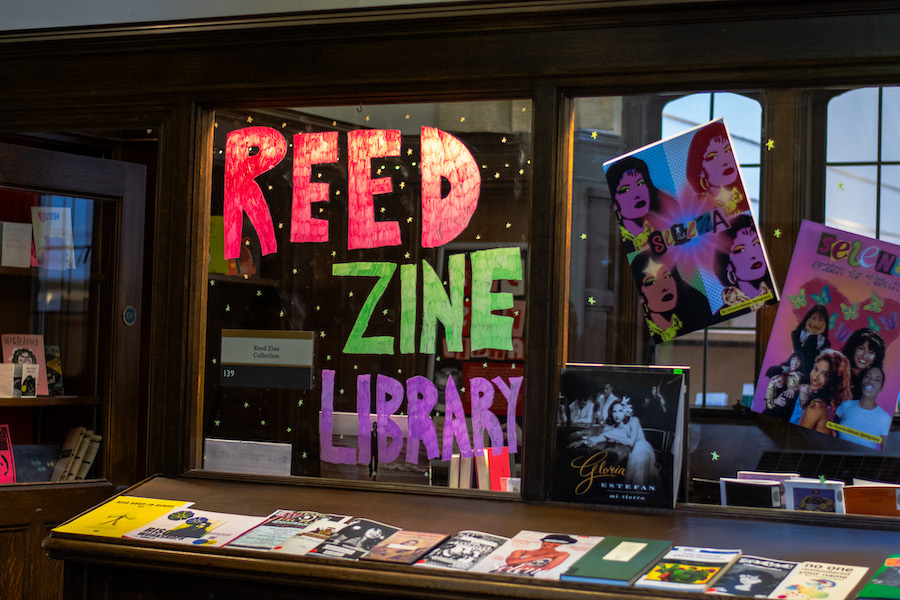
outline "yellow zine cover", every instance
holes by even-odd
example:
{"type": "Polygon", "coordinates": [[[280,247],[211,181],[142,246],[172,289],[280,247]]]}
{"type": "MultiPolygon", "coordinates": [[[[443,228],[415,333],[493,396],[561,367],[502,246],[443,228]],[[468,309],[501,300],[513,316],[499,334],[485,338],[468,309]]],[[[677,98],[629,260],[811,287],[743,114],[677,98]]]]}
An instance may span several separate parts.
{"type": "Polygon", "coordinates": [[[104,504],[76,518],[53,529],[54,532],[69,533],[113,537],[120,537],[127,533],[152,521],[174,509],[190,506],[193,502],[147,498],[131,496],[117,496],[104,504]]]}

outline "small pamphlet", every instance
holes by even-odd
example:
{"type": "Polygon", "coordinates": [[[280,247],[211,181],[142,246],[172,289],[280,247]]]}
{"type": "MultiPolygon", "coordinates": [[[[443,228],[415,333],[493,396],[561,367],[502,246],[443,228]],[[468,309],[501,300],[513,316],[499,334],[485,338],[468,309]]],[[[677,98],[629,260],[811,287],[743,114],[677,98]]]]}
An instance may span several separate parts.
{"type": "Polygon", "coordinates": [[[481,560],[490,554],[509,540],[509,538],[479,531],[469,530],[462,530],[435,548],[415,564],[419,566],[466,571],[471,569],[481,560]]]}
{"type": "Polygon", "coordinates": [[[767,598],[772,592],[793,570],[799,563],[755,556],[742,556],[737,563],[725,572],[708,591],[708,593],[748,597],[767,598]]]}
{"type": "Polygon", "coordinates": [[[307,553],[311,555],[357,560],[388,537],[401,529],[382,523],[366,519],[354,519],[329,538],[307,553]]]}
{"type": "Polygon", "coordinates": [[[347,515],[321,514],[319,518],[314,521],[303,529],[272,548],[273,552],[297,555],[304,555],[312,550],[334,535],[351,521],[352,517],[347,515]]]}
{"type": "Polygon", "coordinates": [[[400,530],[375,546],[360,558],[366,560],[404,564],[412,564],[421,558],[433,548],[448,538],[447,534],[406,530],[400,530]]]}
{"type": "Polygon", "coordinates": [[[741,557],[742,551],[738,549],[720,549],[682,546],[676,546],[669,552],[646,574],[635,582],[635,587],[648,587],[684,591],[705,592],[741,557]]]}
{"type": "Polygon", "coordinates": [[[169,500],[120,495],[97,507],[92,509],[53,529],[54,532],[101,536],[106,537],[121,537],[137,527],[142,526],[175,509],[183,509],[191,505],[190,501],[169,500]]]}
{"type": "Polygon", "coordinates": [[[854,589],[863,579],[870,570],[866,567],[815,562],[802,562],[778,586],[772,593],[771,597],[777,598],[781,597],[786,598],[805,597],[820,600],[842,600],[850,597],[854,589]]]}
{"type": "Polygon", "coordinates": [[[227,544],[228,548],[236,548],[268,551],[283,544],[285,540],[301,532],[324,515],[315,511],[295,511],[280,509],[269,515],[265,521],[227,544]]]}

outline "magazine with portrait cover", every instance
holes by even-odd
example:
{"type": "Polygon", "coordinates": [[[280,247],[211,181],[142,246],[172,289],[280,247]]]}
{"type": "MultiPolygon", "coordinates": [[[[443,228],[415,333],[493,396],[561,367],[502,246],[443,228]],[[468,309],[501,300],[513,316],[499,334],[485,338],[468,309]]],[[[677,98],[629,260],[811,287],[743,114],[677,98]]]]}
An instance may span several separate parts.
{"type": "Polygon", "coordinates": [[[493,534],[471,530],[463,530],[452,536],[416,562],[417,566],[440,568],[456,570],[469,570],[482,559],[504,544],[509,538],[493,534]]]}
{"type": "Polygon", "coordinates": [[[557,418],[557,436],[552,472],[551,499],[558,501],[615,505],[674,508],[683,477],[685,457],[685,419],[688,367],[569,364],[562,370],[557,418]]]}
{"type": "Polygon", "coordinates": [[[357,560],[378,544],[401,529],[372,520],[358,518],[352,520],[326,540],[308,552],[309,555],[357,560]]]}
{"type": "Polygon", "coordinates": [[[413,564],[436,546],[448,538],[447,534],[409,530],[400,530],[391,535],[368,551],[361,559],[382,562],[388,562],[402,564],[413,564]]]}
{"type": "Polygon", "coordinates": [[[352,520],[350,515],[321,514],[317,519],[298,532],[291,536],[272,548],[273,552],[297,555],[304,555],[331,537],[352,520]]]}
{"type": "Polygon", "coordinates": [[[552,533],[528,530],[522,530],[469,570],[473,572],[499,574],[557,580],[573,564],[599,542],[603,540],[603,536],[592,536],[552,533]]]}
{"type": "Polygon", "coordinates": [[[735,564],[724,573],[707,592],[714,594],[761,598],[768,598],[781,581],[785,579],[799,563],[755,556],[742,556],[735,564]]]}
{"type": "Polygon", "coordinates": [[[778,293],[772,277],[768,256],[753,215],[732,142],[723,120],[719,119],[638,149],[603,164],[624,250],[637,286],[650,336],[655,343],[663,342],[778,302],[778,293]]]}
{"type": "Polygon", "coordinates": [[[0,339],[0,350],[2,350],[2,362],[18,365],[13,379],[17,397],[21,395],[22,376],[21,367],[25,364],[42,365],[38,372],[35,391],[37,395],[44,396],[49,394],[43,334],[1,334],[0,339]]]}
{"type": "Polygon", "coordinates": [[[228,543],[228,548],[248,549],[269,551],[280,545],[289,538],[301,532],[312,523],[322,517],[322,513],[306,510],[298,511],[282,509],[278,509],[268,516],[265,521],[228,543]]]}
{"type": "Polygon", "coordinates": [[[803,220],[799,231],[783,291],[783,300],[778,309],[755,391],[751,410],[836,438],[874,449],[882,449],[896,408],[900,379],[896,374],[900,363],[900,345],[897,341],[900,306],[900,246],[803,220]]]}

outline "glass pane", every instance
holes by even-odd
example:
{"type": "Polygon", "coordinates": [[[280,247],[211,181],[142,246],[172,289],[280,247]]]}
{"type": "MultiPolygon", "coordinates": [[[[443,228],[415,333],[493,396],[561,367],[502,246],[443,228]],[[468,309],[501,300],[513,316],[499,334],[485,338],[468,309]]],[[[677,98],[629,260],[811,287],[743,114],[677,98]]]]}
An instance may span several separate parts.
{"type": "Polygon", "coordinates": [[[713,97],[713,118],[724,118],[735,147],[735,154],[740,164],[760,164],[760,134],[762,127],[762,106],[755,100],[738,94],[728,93],[715,93],[713,97]]]}
{"type": "Polygon", "coordinates": [[[38,191],[0,187],[0,234],[2,238],[0,257],[0,286],[3,300],[0,315],[0,329],[4,368],[0,373],[0,424],[8,425],[16,458],[16,482],[50,481],[53,464],[60,453],[60,444],[73,424],[96,427],[97,382],[96,295],[91,293],[102,276],[95,236],[100,229],[98,203],[91,199],[59,196],[38,191]]]}
{"type": "Polygon", "coordinates": [[[877,168],[873,166],[843,166],[841,167],[828,167],[826,171],[826,225],[872,237],[876,237],[876,194],[877,168]]]}
{"type": "Polygon", "coordinates": [[[900,126],[900,87],[884,87],[882,94],[882,161],[900,161],[900,126]]]}
{"type": "Polygon", "coordinates": [[[892,243],[900,244],[900,166],[891,165],[882,167],[881,191],[880,206],[881,212],[880,217],[879,238],[892,243]]]}
{"type": "Polygon", "coordinates": [[[214,133],[204,415],[204,469],[265,473],[478,488],[485,461],[491,466],[490,490],[507,490],[505,478],[517,477],[524,376],[525,267],[529,245],[531,153],[531,104],[525,100],[508,101],[274,109],[260,112],[218,111],[214,133]],[[464,469],[483,446],[498,450],[476,461],[472,480],[448,481],[458,461],[464,469]],[[244,461],[231,460],[239,447],[244,461]]]}
{"type": "Polygon", "coordinates": [[[712,93],[696,93],[668,102],[663,110],[662,121],[662,138],[667,138],[680,133],[687,129],[711,120],[711,104],[712,93]]]}
{"type": "Polygon", "coordinates": [[[828,163],[838,162],[868,162],[877,160],[878,104],[878,88],[865,88],[846,92],[833,98],[828,102],[826,159],[828,163]]]}

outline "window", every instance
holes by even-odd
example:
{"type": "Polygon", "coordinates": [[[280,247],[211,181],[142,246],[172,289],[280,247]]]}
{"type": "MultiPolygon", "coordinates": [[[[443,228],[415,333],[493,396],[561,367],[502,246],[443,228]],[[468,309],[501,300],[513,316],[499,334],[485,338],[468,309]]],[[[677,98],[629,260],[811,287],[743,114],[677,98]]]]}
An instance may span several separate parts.
{"type": "MultiPolygon", "coordinates": [[[[526,99],[488,102],[333,107],[216,112],[213,136],[205,394],[203,406],[204,469],[458,487],[479,487],[477,482],[448,480],[457,469],[453,454],[477,455],[481,448],[509,449],[509,455],[488,456],[507,477],[517,477],[524,378],[525,266],[529,249],[531,105],[526,99]]],[[[507,490],[498,478],[489,489],[507,490]]]]}

